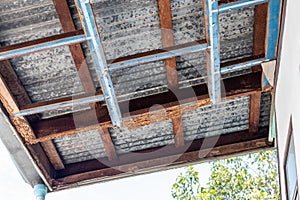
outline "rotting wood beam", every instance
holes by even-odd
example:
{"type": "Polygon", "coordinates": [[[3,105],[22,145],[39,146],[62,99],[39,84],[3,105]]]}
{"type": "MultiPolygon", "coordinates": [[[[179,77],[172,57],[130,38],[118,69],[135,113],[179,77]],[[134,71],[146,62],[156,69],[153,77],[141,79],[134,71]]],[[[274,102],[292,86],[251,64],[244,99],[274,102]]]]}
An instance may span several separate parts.
{"type": "MultiPolygon", "coordinates": [[[[95,87],[86,61],[85,58],[83,51],[80,44],[72,44],[74,45],[69,45],[69,48],[72,56],[81,81],[85,92],[87,94],[95,94],[95,87]]],[[[76,31],[76,28],[74,23],[68,6],[67,1],[56,0],[52,0],[55,7],[58,17],[62,26],[62,30],[67,33],[68,32],[76,31]]]]}
{"type": "MultiPolygon", "coordinates": [[[[159,12],[160,24],[162,40],[162,47],[164,48],[174,46],[174,38],[172,21],[172,17],[171,4],[170,0],[158,0],[158,8],[159,12]]],[[[176,59],[177,58],[174,57],[167,59],[165,61],[167,75],[168,87],[171,90],[177,90],[178,88],[178,78],[176,66],[176,59]]]]}
{"type": "Polygon", "coordinates": [[[58,152],[57,151],[55,146],[51,140],[49,140],[47,141],[41,142],[41,146],[42,146],[52,165],[55,170],[61,170],[65,168],[65,167],[58,152]]]}
{"type": "MultiPolygon", "coordinates": [[[[120,107],[124,109],[124,125],[129,128],[133,128],[153,123],[149,109],[152,105],[157,104],[161,105],[166,109],[161,111],[168,114],[162,117],[158,114],[155,121],[162,121],[168,119],[172,119],[178,112],[179,104],[182,103],[195,102],[193,105],[186,107],[180,106],[180,112],[186,112],[204,105],[207,105],[209,101],[207,94],[207,89],[205,85],[200,85],[196,87],[193,87],[194,95],[189,94],[190,89],[183,89],[179,91],[186,99],[179,102],[176,96],[170,92],[149,96],[146,98],[142,98],[120,103],[120,107]],[[132,116],[129,119],[128,116],[132,116]]],[[[82,132],[90,130],[98,129],[100,123],[100,126],[111,126],[111,124],[106,107],[102,107],[96,111],[84,111],[48,119],[37,121],[32,121],[32,126],[38,138],[30,142],[35,143],[82,132]],[[96,120],[90,120],[95,118],[95,112],[96,114],[96,120]]],[[[224,84],[226,91],[226,98],[233,98],[239,96],[247,95],[252,92],[261,91],[261,71],[260,71],[228,79],[224,79],[224,84]]]]}
{"type": "MultiPolygon", "coordinates": [[[[82,181],[93,179],[99,179],[96,181],[100,181],[102,177],[104,180],[116,178],[121,174],[125,175],[127,173],[131,174],[134,173],[149,172],[154,169],[159,170],[166,169],[175,165],[181,165],[188,164],[202,160],[221,156],[235,154],[268,147],[272,146],[267,140],[267,134],[264,133],[251,138],[248,136],[247,140],[236,141],[236,139],[232,138],[235,142],[227,143],[221,142],[229,139],[222,139],[222,135],[215,146],[207,146],[202,148],[199,140],[192,142],[191,146],[198,146],[192,150],[180,149],[173,146],[167,146],[164,152],[168,152],[168,154],[160,155],[154,153],[154,155],[149,157],[146,153],[134,154],[136,159],[131,162],[126,157],[133,155],[121,155],[120,159],[122,163],[113,163],[110,166],[109,162],[100,160],[96,161],[96,160],[85,162],[85,164],[81,163],[66,166],[66,169],[59,172],[57,177],[53,182],[53,187],[56,189],[61,189],[82,181]]],[[[224,135],[224,138],[228,138],[234,136],[229,134],[230,136],[224,135]]]]}
{"type": "Polygon", "coordinates": [[[102,142],[103,145],[106,152],[107,157],[109,161],[116,160],[118,159],[118,157],[116,153],[114,145],[112,141],[108,127],[102,127],[100,128],[99,129],[100,135],[102,142]]]}
{"type": "Polygon", "coordinates": [[[260,112],[261,96],[261,92],[257,92],[250,95],[250,104],[249,121],[249,132],[250,134],[254,134],[254,133],[258,132],[259,124],[260,112]]]}
{"type": "Polygon", "coordinates": [[[0,74],[0,99],[10,116],[9,117],[17,130],[25,141],[28,142],[36,138],[35,134],[30,125],[25,117],[13,117],[13,113],[18,112],[19,112],[19,108],[13,96],[9,90],[2,76],[0,74]]]}

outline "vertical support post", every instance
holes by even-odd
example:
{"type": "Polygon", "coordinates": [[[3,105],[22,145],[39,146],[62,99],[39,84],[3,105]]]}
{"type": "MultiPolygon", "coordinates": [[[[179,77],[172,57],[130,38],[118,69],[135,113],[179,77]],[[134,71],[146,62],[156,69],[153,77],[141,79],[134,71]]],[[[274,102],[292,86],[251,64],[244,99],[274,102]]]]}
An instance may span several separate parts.
{"type": "Polygon", "coordinates": [[[279,23],[280,9],[281,1],[277,0],[269,0],[268,17],[267,39],[267,47],[266,58],[272,60],[276,58],[277,45],[279,32],[279,23]]]}
{"type": "Polygon", "coordinates": [[[208,87],[211,104],[215,104],[220,102],[221,100],[220,77],[221,77],[220,72],[220,58],[219,41],[219,37],[218,6],[218,1],[216,0],[204,0],[205,16],[206,37],[208,45],[209,45],[207,49],[207,67],[208,87]]]}
{"type": "Polygon", "coordinates": [[[36,198],[36,200],[45,200],[45,197],[47,193],[47,187],[43,184],[38,184],[34,186],[34,194],[36,198]]]}
{"type": "Polygon", "coordinates": [[[108,70],[108,66],[106,60],[103,48],[102,47],[100,38],[96,23],[90,3],[85,0],[76,0],[75,2],[86,36],[89,38],[88,43],[90,47],[92,53],[96,68],[96,72],[103,91],[104,96],[111,119],[113,125],[117,126],[121,126],[122,122],[122,118],[119,106],[116,97],[110,75],[108,70]]]}

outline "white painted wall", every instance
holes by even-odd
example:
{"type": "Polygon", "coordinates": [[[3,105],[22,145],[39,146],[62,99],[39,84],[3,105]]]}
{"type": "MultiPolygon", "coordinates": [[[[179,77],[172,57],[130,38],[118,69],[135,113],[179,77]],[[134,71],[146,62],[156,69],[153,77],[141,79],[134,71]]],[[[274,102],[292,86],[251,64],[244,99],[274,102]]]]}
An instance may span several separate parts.
{"type": "MultiPolygon", "coordinates": [[[[300,0],[287,0],[286,16],[284,28],[282,50],[277,86],[275,97],[275,105],[277,117],[278,139],[279,158],[281,179],[282,193],[283,191],[282,199],[286,200],[285,189],[285,184],[283,167],[284,155],[286,147],[290,116],[292,115],[293,131],[294,135],[296,156],[297,170],[298,177],[300,174],[300,0]]],[[[300,178],[298,178],[298,183],[300,183],[300,178]]]]}

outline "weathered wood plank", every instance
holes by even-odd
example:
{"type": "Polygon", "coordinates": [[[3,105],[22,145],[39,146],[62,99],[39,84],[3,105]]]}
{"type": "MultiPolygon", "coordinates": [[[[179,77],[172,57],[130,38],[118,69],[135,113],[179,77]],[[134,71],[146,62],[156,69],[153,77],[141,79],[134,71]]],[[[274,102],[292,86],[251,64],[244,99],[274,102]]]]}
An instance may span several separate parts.
{"type": "Polygon", "coordinates": [[[258,132],[259,123],[260,111],[261,96],[261,92],[257,92],[250,95],[250,105],[249,122],[249,133],[253,134],[254,133],[258,132]]]}
{"type": "Polygon", "coordinates": [[[55,170],[61,170],[65,168],[65,167],[58,152],[57,152],[56,148],[51,140],[47,141],[45,141],[41,143],[41,147],[42,146],[52,165],[55,170]]]}
{"type": "Polygon", "coordinates": [[[182,115],[180,114],[179,116],[175,117],[172,118],[173,131],[174,135],[175,143],[176,147],[184,146],[185,142],[184,139],[184,133],[182,123],[182,115]]]}
{"type": "Polygon", "coordinates": [[[263,3],[265,4],[256,5],[255,8],[254,22],[253,43],[253,54],[254,56],[259,55],[264,55],[265,53],[266,45],[267,19],[268,7],[268,3],[263,3]]]}
{"type": "MultiPolygon", "coordinates": [[[[162,40],[162,47],[164,48],[174,46],[174,37],[172,19],[171,3],[170,0],[158,0],[158,6],[159,12],[160,24],[162,40]]],[[[167,74],[168,88],[172,90],[177,90],[178,88],[178,78],[176,66],[176,58],[174,57],[172,58],[166,59],[165,62],[167,74]]]]}
{"type": "Polygon", "coordinates": [[[109,161],[116,160],[118,157],[116,153],[114,145],[111,138],[110,133],[107,127],[101,127],[103,128],[99,128],[100,136],[105,150],[109,161]]]}

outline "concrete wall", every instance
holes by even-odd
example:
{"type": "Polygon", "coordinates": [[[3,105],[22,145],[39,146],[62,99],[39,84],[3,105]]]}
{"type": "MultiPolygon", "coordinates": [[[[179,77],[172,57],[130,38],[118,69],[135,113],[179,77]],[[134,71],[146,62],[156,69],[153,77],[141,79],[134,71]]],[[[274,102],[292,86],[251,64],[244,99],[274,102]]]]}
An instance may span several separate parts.
{"type": "MultiPolygon", "coordinates": [[[[284,26],[283,39],[279,71],[275,100],[277,118],[278,138],[277,137],[279,153],[280,170],[282,191],[282,200],[286,199],[286,193],[283,167],[284,163],[284,155],[286,147],[287,138],[289,126],[290,116],[292,116],[293,130],[295,143],[296,159],[298,177],[299,177],[300,173],[300,103],[300,30],[300,11],[299,13],[300,4],[300,0],[286,0],[287,2],[285,23],[284,26]]],[[[300,179],[298,178],[298,185],[300,179]]]]}

